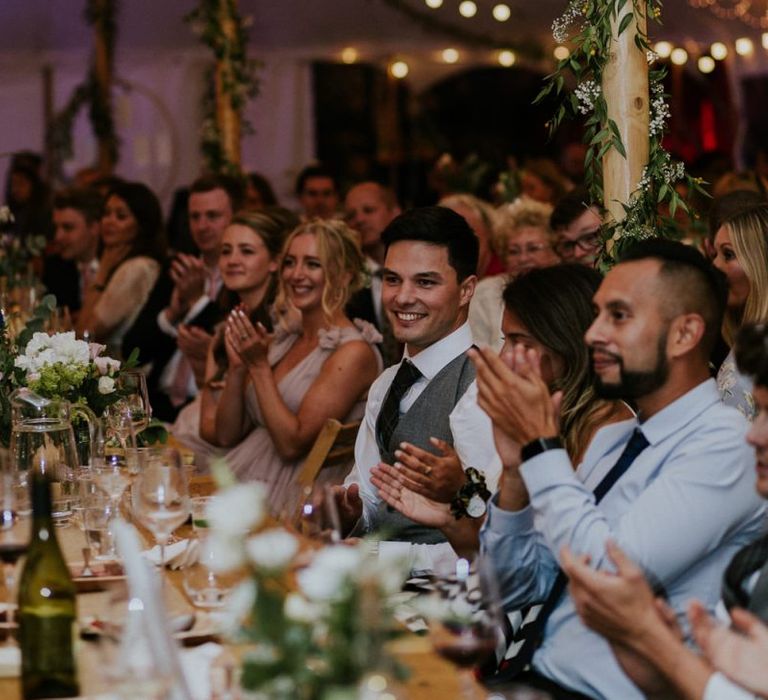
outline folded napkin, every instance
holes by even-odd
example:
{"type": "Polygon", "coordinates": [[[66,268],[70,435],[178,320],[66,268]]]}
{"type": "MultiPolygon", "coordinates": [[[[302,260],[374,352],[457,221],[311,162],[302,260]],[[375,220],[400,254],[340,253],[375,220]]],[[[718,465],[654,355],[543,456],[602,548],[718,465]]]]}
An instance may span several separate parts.
{"type": "Polygon", "coordinates": [[[150,549],[143,552],[144,557],[156,566],[160,566],[162,562],[171,569],[179,569],[190,566],[196,562],[199,556],[199,541],[184,539],[165,547],[164,557],[165,561],[161,562],[160,546],[156,545],[150,549]]]}
{"type": "Polygon", "coordinates": [[[214,662],[223,652],[223,647],[213,642],[209,642],[196,647],[179,651],[182,669],[194,700],[209,700],[212,696],[212,666],[214,662]]]}

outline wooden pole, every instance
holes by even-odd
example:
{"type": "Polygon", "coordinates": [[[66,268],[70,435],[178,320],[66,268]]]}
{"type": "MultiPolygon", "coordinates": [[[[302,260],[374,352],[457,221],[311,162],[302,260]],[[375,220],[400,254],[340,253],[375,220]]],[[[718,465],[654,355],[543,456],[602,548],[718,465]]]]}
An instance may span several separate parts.
{"type": "MultiPolygon", "coordinates": [[[[228,76],[229,66],[226,57],[217,59],[215,75],[216,120],[220,131],[223,151],[227,160],[238,168],[241,163],[241,118],[239,112],[232,107],[230,96],[225,90],[226,83],[231,81],[228,76]]],[[[219,17],[220,25],[228,43],[234,42],[236,38],[236,27],[234,19],[230,10],[237,7],[237,0],[223,0],[219,0],[219,17]]]]}
{"type": "Polygon", "coordinates": [[[635,4],[639,13],[621,35],[617,37],[619,23],[625,14],[632,11],[633,3],[626,3],[624,9],[612,23],[613,33],[609,59],[603,73],[602,88],[607,105],[608,117],[616,123],[626,154],[626,159],[612,147],[603,158],[604,205],[607,211],[607,218],[616,222],[622,221],[626,215],[622,205],[629,203],[632,192],[636,190],[649,156],[649,88],[648,65],[646,53],[635,45],[634,38],[638,31],[644,34],[646,30],[646,3],[642,1],[635,4]]]}
{"type": "MultiPolygon", "coordinates": [[[[95,58],[94,65],[99,97],[105,113],[111,113],[113,70],[112,59],[102,22],[95,22],[95,58]]],[[[97,166],[100,172],[104,174],[111,174],[115,165],[109,139],[99,136],[98,143],[97,166]]],[[[99,16],[104,16],[108,0],[96,0],[99,4],[99,16]]]]}

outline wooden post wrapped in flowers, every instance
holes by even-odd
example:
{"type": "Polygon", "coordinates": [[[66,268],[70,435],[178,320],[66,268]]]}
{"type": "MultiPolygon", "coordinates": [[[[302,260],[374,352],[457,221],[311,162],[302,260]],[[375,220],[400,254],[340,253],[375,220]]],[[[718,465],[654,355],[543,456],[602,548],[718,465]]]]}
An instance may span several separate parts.
{"type": "MultiPolygon", "coordinates": [[[[387,597],[400,590],[407,572],[391,563],[383,567],[373,555],[368,541],[356,546],[335,545],[318,551],[309,565],[294,574],[300,540],[283,528],[265,527],[267,495],[260,484],[236,484],[226,475],[226,486],[218,491],[207,507],[206,518],[209,528],[206,557],[213,569],[223,572],[241,570],[246,578],[229,596],[226,627],[232,640],[243,645],[240,682],[246,697],[275,700],[333,700],[358,697],[358,686],[367,672],[374,669],[399,675],[401,669],[385,655],[383,645],[394,629],[387,597]]],[[[220,476],[221,466],[214,469],[220,476]]]]}

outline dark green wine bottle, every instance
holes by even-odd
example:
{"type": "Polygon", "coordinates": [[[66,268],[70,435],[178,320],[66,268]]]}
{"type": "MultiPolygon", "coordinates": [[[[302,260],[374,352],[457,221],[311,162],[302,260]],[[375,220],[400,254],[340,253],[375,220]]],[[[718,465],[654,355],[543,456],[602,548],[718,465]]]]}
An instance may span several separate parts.
{"type": "Polygon", "coordinates": [[[26,561],[20,579],[18,600],[19,638],[22,660],[22,691],[25,700],[44,698],[75,697],[79,694],[74,655],[74,647],[76,616],[76,591],[55,535],[52,519],[50,481],[45,475],[35,472],[32,478],[31,490],[33,514],[31,538],[26,561]]]}

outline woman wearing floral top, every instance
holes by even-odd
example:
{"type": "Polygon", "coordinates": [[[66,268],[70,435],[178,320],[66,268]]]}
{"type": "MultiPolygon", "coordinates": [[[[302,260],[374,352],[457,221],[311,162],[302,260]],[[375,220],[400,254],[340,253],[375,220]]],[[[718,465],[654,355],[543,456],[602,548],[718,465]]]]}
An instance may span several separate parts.
{"type": "MultiPolygon", "coordinates": [[[[281,319],[273,334],[261,323],[254,324],[237,309],[228,318],[224,337],[229,365],[217,406],[214,435],[206,436],[215,444],[230,448],[225,459],[240,480],[266,482],[272,513],[292,512],[301,496],[295,481],[298,466],[305,457],[327,419],[352,420],[361,417],[368,388],[381,370],[381,360],[374,345],[381,339],[371,326],[357,326],[344,315],[344,307],[351,294],[363,284],[363,259],[352,232],[343,222],[314,220],[296,228],[284,245],[276,308],[281,319]]],[[[323,474],[324,478],[340,482],[344,474],[323,474]]]]}
{"type": "MultiPolygon", "coordinates": [[[[728,296],[723,331],[723,336],[728,344],[732,345],[736,332],[743,324],[767,322],[768,318],[768,204],[758,204],[747,207],[723,220],[715,236],[714,243],[715,252],[714,265],[726,275],[728,286],[728,296]]],[[[732,350],[723,363],[718,373],[717,382],[724,402],[737,408],[751,421],[756,413],[751,381],[737,372],[732,350]]]]}

